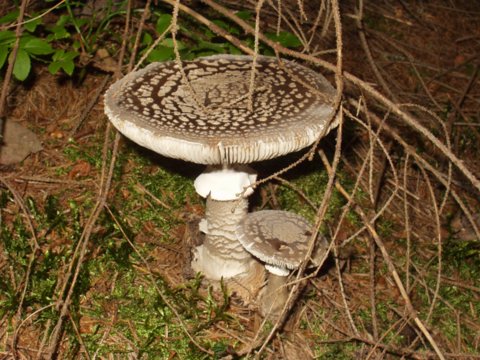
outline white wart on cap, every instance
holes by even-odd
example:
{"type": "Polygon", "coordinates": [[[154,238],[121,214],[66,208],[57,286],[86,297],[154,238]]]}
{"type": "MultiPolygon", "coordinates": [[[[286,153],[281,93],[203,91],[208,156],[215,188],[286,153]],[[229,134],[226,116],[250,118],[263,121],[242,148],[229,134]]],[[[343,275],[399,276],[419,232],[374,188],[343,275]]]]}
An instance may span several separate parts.
{"type": "Polygon", "coordinates": [[[336,125],[330,121],[333,116],[332,100],[336,91],[322,75],[293,62],[269,57],[258,56],[256,65],[255,88],[253,96],[253,111],[248,110],[248,98],[252,60],[251,56],[216,55],[182,63],[189,85],[182,78],[182,74],[176,62],[153,63],[141,70],[131,73],[111,86],[105,96],[105,111],[111,121],[118,130],[133,141],[162,155],[202,164],[244,164],[272,158],[296,151],[312,144],[322,133],[336,125]]]}
{"type": "MultiPolygon", "coordinates": [[[[288,269],[292,270],[298,268],[305,257],[307,253],[312,226],[301,216],[291,212],[275,210],[264,210],[248,214],[237,228],[237,235],[239,240],[247,251],[265,263],[281,269],[288,269]]],[[[318,265],[326,251],[328,247],[326,239],[321,234],[318,239],[311,259],[313,265],[318,265]]],[[[284,276],[288,275],[288,272],[283,272],[284,276]]],[[[278,272],[277,275],[283,275],[278,272]]],[[[273,268],[274,271],[278,270],[273,268]]]]}

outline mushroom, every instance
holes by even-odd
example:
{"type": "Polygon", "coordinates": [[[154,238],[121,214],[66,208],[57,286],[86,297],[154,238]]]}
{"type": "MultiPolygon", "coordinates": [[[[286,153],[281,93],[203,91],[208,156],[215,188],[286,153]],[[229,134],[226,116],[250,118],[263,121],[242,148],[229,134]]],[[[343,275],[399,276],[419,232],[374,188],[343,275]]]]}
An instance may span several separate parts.
{"type": "MultiPolygon", "coordinates": [[[[307,253],[311,233],[312,225],[301,216],[291,212],[275,210],[263,210],[248,214],[237,227],[237,235],[240,242],[248,252],[265,263],[265,267],[269,273],[266,285],[261,296],[260,312],[265,316],[275,317],[280,314],[288,298],[287,277],[292,270],[299,268],[307,253]]],[[[309,261],[311,266],[319,266],[322,259],[325,255],[328,248],[328,242],[320,233],[315,244],[315,248],[309,261]]]]}
{"type": "Polygon", "coordinates": [[[196,191],[206,199],[206,218],[200,222],[200,229],[206,234],[204,243],[196,248],[192,265],[194,271],[201,271],[206,278],[215,280],[246,275],[251,270],[252,258],[242,247],[235,235],[237,224],[246,216],[248,209],[247,196],[253,192],[252,185],[256,179],[256,173],[245,165],[253,162],[272,158],[296,151],[312,144],[321,135],[326,133],[335,125],[332,102],[335,92],[333,87],[322,75],[293,62],[270,57],[256,56],[254,91],[249,95],[253,57],[236,55],[215,55],[181,63],[175,62],[152,63],[143,69],[129,74],[111,86],[105,96],[105,112],[112,123],[120,132],[138,144],[167,157],[208,165],[206,170],[195,181],[196,191]]]}

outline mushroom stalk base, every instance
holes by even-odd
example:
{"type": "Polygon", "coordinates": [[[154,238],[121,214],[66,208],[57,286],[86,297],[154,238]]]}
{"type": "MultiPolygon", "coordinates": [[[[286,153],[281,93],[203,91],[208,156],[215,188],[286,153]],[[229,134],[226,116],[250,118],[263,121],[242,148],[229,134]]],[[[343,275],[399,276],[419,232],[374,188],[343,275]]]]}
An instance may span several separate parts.
{"type": "Polygon", "coordinates": [[[262,316],[272,318],[278,318],[280,315],[287,301],[289,293],[287,286],[287,276],[282,276],[276,275],[272,273],[268,273],[267,284],[262,290],[260,297],[260,311],[262,316]]]}
{"type": "Polygon", "coordinates": [[[219,280],[222,278],[229,278],[248,274],[253,260],[250,254],[246,252],[238,240],[236,234],[236,229],[241,220],[246,216],[248,208],[248,202],[245,198],[241,198],[230,201],[217,201],[208,197],[206,207],[206,217],[200,224],[200,230],[206,234],[204,243],[196,248],[194,252],[194,257],[191,266],[194,271],[203,273],[205,277],[211,280],[219,280]]]}

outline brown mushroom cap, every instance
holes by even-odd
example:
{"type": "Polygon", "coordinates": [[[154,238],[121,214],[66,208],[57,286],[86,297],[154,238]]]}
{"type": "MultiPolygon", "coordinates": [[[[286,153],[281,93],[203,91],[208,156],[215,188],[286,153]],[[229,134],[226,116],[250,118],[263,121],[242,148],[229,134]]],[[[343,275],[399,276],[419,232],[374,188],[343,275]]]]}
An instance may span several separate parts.
{"type": "Polygon", "coordinates": [[[248,110],[248,97],[252,64],[251,56],[216,55],[182,63],[184,72],[190,84],[185,83],[177,62],[153,63],[141,70],[129,74],[112,85],[105,95],[105,112],[116,128],[133,141],[163,155],[202,164],[223,164],[246,163],[268,159],[299,150],[312,144],[323,132],[327,133],[336,123],[332,122],[333,112],[332,100],[336,91],[323,76],[305,67],[290,61],[270,57],[258,56],[256,64],[255,89],[253,96],[253,111],[248,110]]]}
{"type": "MultiPolygon", "coordinates": [[[[264,210],[248,214],[237,228],[237,237],[247,251],[265,263],[283,268],[294,269],[298,268],[305,257],[308,249],[309,241],[312,235],[311,233],[312,225],[301,216],[291,212],[274,210],[264,210]]],[[[327,240],[320,233],[311,260],[313,265],[318,265],[328,247],[327,240]]]]}

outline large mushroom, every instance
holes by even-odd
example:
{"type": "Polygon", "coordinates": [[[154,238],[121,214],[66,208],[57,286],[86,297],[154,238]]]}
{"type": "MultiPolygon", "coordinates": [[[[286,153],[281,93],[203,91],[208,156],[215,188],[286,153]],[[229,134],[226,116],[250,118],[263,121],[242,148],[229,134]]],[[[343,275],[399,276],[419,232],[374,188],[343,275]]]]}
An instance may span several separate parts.
{"type": "Polygon", "coordinates": [[[248,252],[263,262],[269,273],[266,284],[260,296],[260,311],[262,315],[276,317],[281,313],[288,297],[287,278],[291,271],[298,269],[303,261],[308,260],[307,266],[319,266],[328,249],[328,243],[325,237],[319,234],[315,242],[311,257],[305,260],[309,246],[309,242],[312,236],[312,225],[300,215],[286,211],[274,210],[263,210],[247,214],[237,228],[237,235],[240,242],[248,252]]]}
{"type": "Polygon", "coordinates": [[[123,134],[138,144],[167,157],[208,165],[205,171],[195,181],[195,188],[201,196],[207,198],[205,219],[200,223],[200,230],[206,234],[203,244],[196,249],[192,266],[195,271],[200,271],[209,279],[217,280],[222,278],[241,277],[249,272],[252,265],[252,257],[237,240],[236,232],[237,224],[247,215],[248,207],[247,196],[253,192],[251,186],[256,180],[255,172],[244,165],[294,152],[312,144],[321,135],[326,133],[335,125],[332,102],[335,92],[332,86],[322,75],[293,62],[270,57],[258,56],[255,63],[254,91],[250,94],[252,56],[215,55],[181,63],[175,62],[153,63],[143,69],[129,74],[112,85],[105,95],[105,111],[113,125],[123,134]]]}

